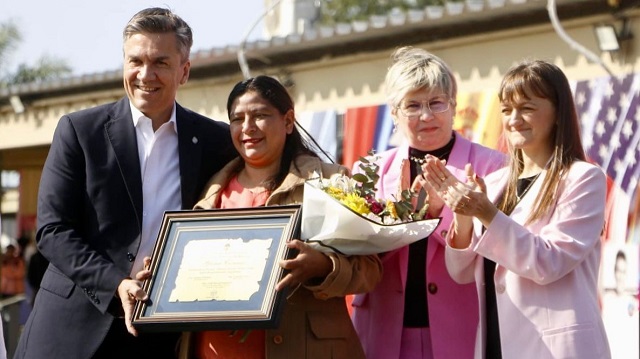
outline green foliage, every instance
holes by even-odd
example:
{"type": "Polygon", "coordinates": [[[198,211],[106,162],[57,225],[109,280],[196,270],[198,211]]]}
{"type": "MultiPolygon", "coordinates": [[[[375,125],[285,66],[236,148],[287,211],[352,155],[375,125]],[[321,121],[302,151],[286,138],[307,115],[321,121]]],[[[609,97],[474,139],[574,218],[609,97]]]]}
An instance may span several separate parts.
{"type": "Polygon", "coordinates": [[[374,197],[377,189],[376,185],[379,179],[378,171],[379,167],[376,163],[377,158],[373,151],[369,151],[367,157],[359,157],[360,162],[359,168],[364,172],[360,173],[354,174],[352,178],[359,183],[359,187],[360,194],[363,198],[370,197],[374,197]]]}
{"type": "MultiPolygon", "coordinates": [[[[416,5],[410,6],[410,8],[423,8],[427,6],[440,5],[444,5],[445,1],[446,0],[413,0],[415,1],[410,1],[416,5]]],[[[452,0],[448,0],[446,1],[450,1],[452,0]]]]}
{"type": "Polygon", "coordinates": [[[422,9],[429,5],[442,5],[447,1],[463,1],[461,0],[325,0],[321,2],[320,13],[320,24],[331,26],[340,23],[349,22],[359,20],[365,20],[374,15],[385,15],[395,9],[399,9],[405,11],[409,9],[422,9]]]}
{"type": "Polygon", "coordinates": [[[6,54],[10,51],[14,49],[21,40],[21,34],[18,28],[13,22],[9,21],[8,22],[0,24],[0,56],[6,54]]]}
{"type": "Polygon", "coordinates": [[[44,81],[58,78],[63,75],[71,73],[71,69],[64,60],[54,58],[44,55],[37,62],[35,66],[30,66],[23,63],[19,65],[17,71],[9,78],[8,82],[12,84],[18,84],[39,81],[44,81]]]}
{"type": "MultiPolygon", "coordinates": [[[[363,173],[355,173],[352,177],[358,184],[357,188],[360,196],[368,200],[369,204],[372,205],[372,202],[378,202],[375,198],[375,194],[377,190],[376,185],[381,176],[378,174],[379,168],[377,162],[380,156],[376,156],[374,151],[370,149],[368,156],[359,158],[360,163],[359,166],[363,173]]],[[[428,204],[425,200],[425,205],[416,212],[413,207],[412,200],[418,194],[408,189],[401,191],[399,199],[395,198],[389,203],[381,205],[385,208],[378,214],[381,218],[390,215],[399,218],[403,221],[411,221],[423,219],[428,209],[428,204]],[[390,213],[391,209],[392,205],[395,216],[390,213]]]]}
{"type": "Polygon", "coordinates": [[[16,71],[13,73],[7,71],[9,59],[13,52],[19,45],[22,40],[21,32],[15,23],[10,20],[4,23],[0,23],[0,70],[4,71],[0,73],[0,87],[4,87],[8,85],[25,83],[37,81],[44,81],[59,78],[72,72],[66,60],[56,58],[44,55],[37,60],[34,66],[23,63],[19,64],[16,71]]]}
{"type": "MultiPolygon", "coordinates": [[[[21,40],[22,39],[20,31],[17,27],[12,21],[9,21],[5,23],[0,23],[0,69],[6,69],[9,56],[15,49],[21,40]]],[[[0,73],[0,79],[6,74],[0,73]]]]}
{"type": "Polygon", "coordinates": [[[321,23],[327,25],[332,25],[337,23],[354,21],[355,20],[365,20],[374,15],[381,15],[386,13],[403,2],[402,0],[327,0],[321,2],[321,23]]]}

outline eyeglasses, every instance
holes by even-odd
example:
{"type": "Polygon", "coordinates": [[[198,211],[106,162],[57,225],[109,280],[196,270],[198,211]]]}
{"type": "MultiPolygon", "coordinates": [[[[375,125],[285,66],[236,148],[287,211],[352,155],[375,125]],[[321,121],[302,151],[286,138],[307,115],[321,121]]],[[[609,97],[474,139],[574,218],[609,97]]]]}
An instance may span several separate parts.
{"type": "Polygon", "coordinates": [[[438,96],[425,101],[409,101],[405,100],[401,102],[399,106],[397,107],[403,115],[409,118],[417,118],[421,116],[425,109],[427,109],[433,114],[441,113],[447,111],[450,106],[450,101],[446,97],[442,96],[438,96]]]}

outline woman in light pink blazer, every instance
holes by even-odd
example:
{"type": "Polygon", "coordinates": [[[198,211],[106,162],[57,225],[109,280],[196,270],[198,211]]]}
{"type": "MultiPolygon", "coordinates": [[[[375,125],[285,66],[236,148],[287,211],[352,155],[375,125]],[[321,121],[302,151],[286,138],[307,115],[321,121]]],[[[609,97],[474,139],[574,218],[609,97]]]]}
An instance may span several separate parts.
{"type": "MultiPolygon", "coordinates": [[[[428,238],[394,251],[382,254],[383,278],[376,288],[369,293],[356,295],[353,301],[353,321],[368,359],[429,359],[472,358],[478,320],[478,306],[474,284],[459,285],[446,272],[444,261],[445,239],[453,214],[433,192],[430,197],[429,216],[442,218],[440,225],[428,238]]],[[[406,144],[379,154],[380,177],[377,192],[377,198],[390,198],[411,186],[427,153],[447,159],[447,167],[457,176],[464,178],[464,164],[473,163],[479,173],[487,174],[503,166],[506,158],[501,153],[470,142],[452,130],[457,91],[455,79],[446,64],[436,56],[417,48],[400,48],[394,55],[394,63],[388,71],[386,85],[391,113],[398,128],[406,138],[406,144]]],[[[362,171],[356,162],[354,172],[362,171]]]]}
{"type": "Polygon", "coordinates": [[[503,129],[511,156],[509,167],[487,176],[484,181],[468,166],[466,183],[462,183],[435,158],[429,158],[424,168],[427,181],[441,193],[448,207],[453,208],[455,217],[447,238],[446,264],[450,274],[460,283],[476,282],[480,306],[481,318],[475,358],[502,358],[535,359],[554,358],[599,359],[610,358],[610,352],[598,305],[597,286],[601,244],[600,237],[604,222],[606,181],[602,170],[586,161],[579,135],[579,125],[568,81],[559,68],[542,60],[515,65],[504,77],[499,92],[503,117],[503,129]]]}

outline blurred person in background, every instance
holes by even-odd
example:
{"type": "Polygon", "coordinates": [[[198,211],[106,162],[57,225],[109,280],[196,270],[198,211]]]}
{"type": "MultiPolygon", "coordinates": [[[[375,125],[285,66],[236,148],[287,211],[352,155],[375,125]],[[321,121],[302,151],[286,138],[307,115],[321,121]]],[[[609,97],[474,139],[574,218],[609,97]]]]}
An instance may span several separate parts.
{"type": "Polygon", "coordinates": [[[2,258],[0,273],[0,297],[5,298],[19,294],[23,294],[25,291],[25,272],[26,274],[25,262],[19,250],[13,244],[9,244],[6,248],[2,258]]]}
{"type": "MultiPolygon", "coordinates": [[[[0,359],[5,359],[7,358],[7,354],[5,342],[4,337],[3,320],[0,320],[0,359]]],[[[0,214],[0,235],[2,235],[2,219],[0,214]]]]}

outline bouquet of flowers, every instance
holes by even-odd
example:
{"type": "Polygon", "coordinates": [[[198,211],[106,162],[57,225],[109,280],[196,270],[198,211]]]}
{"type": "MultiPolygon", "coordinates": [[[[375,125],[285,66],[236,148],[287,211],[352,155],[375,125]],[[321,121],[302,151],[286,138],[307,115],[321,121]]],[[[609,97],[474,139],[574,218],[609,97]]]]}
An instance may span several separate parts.
{"type": "Polygon", "coordinates": [[[427,209],[426,205],[415,211],[412,202],[415,193],[409,190],[404,190],[399,194],[399,198],[381,199],[375,197],[379,166],[376,163],[379,158],[371,153],[366,157],[361,157],[359,168],[363,171],[350,177],[339,174],[327,179],[316,176],[305,183],[302,211],[302,239],[322,252],[335,252],[347,255],[365,255],[386,252],[402,247],[430,235],[439,224],[441,218],[423,219],[427,209]]]}

